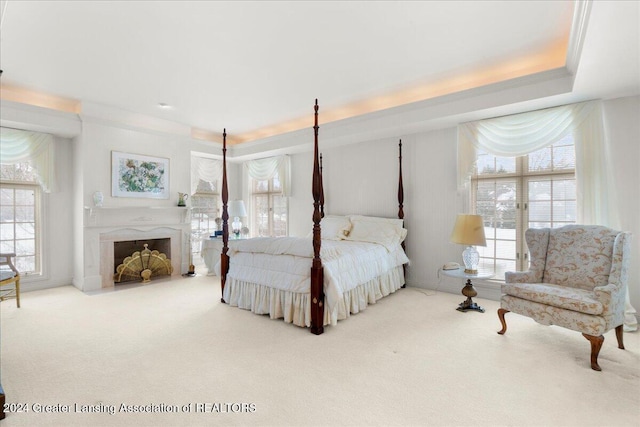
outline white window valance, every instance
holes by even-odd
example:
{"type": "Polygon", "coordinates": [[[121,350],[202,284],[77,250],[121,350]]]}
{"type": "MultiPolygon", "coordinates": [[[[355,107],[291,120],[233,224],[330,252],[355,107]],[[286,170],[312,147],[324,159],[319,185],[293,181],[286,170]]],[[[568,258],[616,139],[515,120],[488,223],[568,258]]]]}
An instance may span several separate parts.
{"type": "Polygon", "coordinates": [[[0,163],[5,164],[14,164],[24,162],[29,162],[36,172],[39,184],[42,188],[44,192],[49,193],[56,190],[54,163],[54,140],[52,135],[43,133],[7,128],[0,128],[0,163]]]}
{"type": "Polygon", "coordinates": [[[286,155],[280,156],[248,161],[243,164],[249,177],[258,180],[268,180],[274,177],[277,171],[282,188],[282,195],[287,197],[290,196],[291,188],[291,178],[290,173],[291,169],[290,164],[290,157],[286,155]]]}
{"type": "Polygon", "coordinates": [[[465,194],[473,173],[478,149],[496,156],[507,157],[522,156],[557,142],[569,134],[573,134],[576,153],[576,175],[578,204],[577,221],[582,224],[597,224],[618,227],[617,214],[614,208],[614,198],[615,192],[610,175],[605,138],[603,128],[601,101],[591,101],[501,117],[465,123],[458,125],[458,189],[465,194]]]}
{"type": "Polygon", "coordinates": [[[191,158],[191,193],[192,195],[196,193],[200,180],[207,182],[214,182],[217,186],[221,182],[223,165],[221,160],[219,160],[192,155],[191,158]]]}

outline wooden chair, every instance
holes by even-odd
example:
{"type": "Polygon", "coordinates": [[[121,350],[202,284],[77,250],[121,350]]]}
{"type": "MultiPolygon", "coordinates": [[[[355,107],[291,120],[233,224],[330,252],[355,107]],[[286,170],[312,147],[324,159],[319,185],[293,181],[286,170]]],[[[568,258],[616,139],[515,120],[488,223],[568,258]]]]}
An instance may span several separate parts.
{"type": "Polygon", "coordinates": [[[3,301],[7,299],[16,299],[17,307],[20,308],[20,276],[19,272],[14,265],[11,260],[15,257],[15,253],[0,253],[0,301],[3,301]]]}
{"type": "Polygon", "coordinates": [[[531,257],[529,270],[525,272],[505,272],[505,283],[502,287],[501,307],[497,312],[503,328],[498,334],[505,334],[507,327],[504,316],[509,311],[527,316],[544,325],[556,325],[579,332],[591,343],[591,368],[597,371],[601,370],[597,362],[598,355],[604,340],[603,333],[615,328],[619,348],[623,349],[623,330],[625,299],[630,259],[630,234],[595,225],[569,225],[554,229],[528,229],[525,236],[531,257]]]}

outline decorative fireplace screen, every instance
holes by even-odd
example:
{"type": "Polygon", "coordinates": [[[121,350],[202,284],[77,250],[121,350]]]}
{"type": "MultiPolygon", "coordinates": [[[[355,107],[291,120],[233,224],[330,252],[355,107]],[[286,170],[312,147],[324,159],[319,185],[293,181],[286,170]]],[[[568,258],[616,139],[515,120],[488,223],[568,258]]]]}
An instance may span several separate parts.
{"type": "Polygon", "coordinates": [[[142,280],[142,283],[148,283],[152,277],[156,276],[171,275],[173,271],[171,261],[165,254],[155,250],[149,250],[148,246],[145,242],[143,251],[135,251],[131,256],[127,256],[120,265],[117,266],[113,282],[118,283],[128,281],[142,280]]]}

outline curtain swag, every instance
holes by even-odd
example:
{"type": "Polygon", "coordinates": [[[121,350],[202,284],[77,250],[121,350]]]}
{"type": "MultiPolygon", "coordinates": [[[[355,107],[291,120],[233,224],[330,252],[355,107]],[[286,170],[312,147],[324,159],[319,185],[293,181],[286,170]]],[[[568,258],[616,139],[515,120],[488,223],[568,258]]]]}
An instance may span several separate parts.
{"type": "Polygon", "coordinates": [[[279,176],[282,188],[282,195],[286,197],[290,196],[291,188],[291,178],[290,173],[291,169],[290,164],[290,157],[287,155],[280,156],[248,161],[244,163],[245,170],[247,171],[249,177],[258,180],[267,180],[273,178],[277,172],[279,176]]]}
{"type": "Polygon", "coordinates": [[[576,153],[576,169],[577,197],[581,202],[578,207],[578,222],[584,224],[597,224],[618,227],[617,214],[612,208],[614,204],[615,190],[612,183],[611,168],[608,163],[607,146],[604,133],[601,101],[585,102],[490,119],[465,123],[458,125],[458,189],[461,194],[466,194],[475,165],[477,151],[481,150],[493,155],[505,157],[522,156],[555,143],[569,134],[573,134],[576,153]]]}
{"type": "Polygon", "coordinates": [[[458,126],[458,187],[464,186],[472,175],[475,164],[477,150],[481,150],[496,156],[509,157],[521,156],[553,144],[571,133],[578,133],[584,127],[588,127],[591,122],[595,120],[601,122],[601,110],[599,101],[593,101],[568,105],[478,121],[463,123],[458,126]]]}
{"type": "Polygon", "coordinates": [[[221,159],[219,160],[191,155],[191,195],[195,194],[200,180],[207,182],[215,182],[220,185],[222,178],[222,171],[223,167],[221,159]]]}
{"type": "Polygon", "coordinates": [[[38,177],[38,182],[44,192],[49,193],[56,190],[54,163],[54,140],[52,135],[43,133],[27,131],[2,127],[0,130],[0,163],[5,164],[14,164],[28,161],[35,170],[38,177]]]}

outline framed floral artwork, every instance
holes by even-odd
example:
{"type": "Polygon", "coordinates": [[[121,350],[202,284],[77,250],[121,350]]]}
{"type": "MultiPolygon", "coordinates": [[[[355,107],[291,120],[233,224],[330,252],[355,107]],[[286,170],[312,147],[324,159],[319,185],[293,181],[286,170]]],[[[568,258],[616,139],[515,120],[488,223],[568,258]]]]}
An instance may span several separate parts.
{"type": "Polygon", "coordinates": [[[129,197],[163,199],[169,199],[169,159],[112,151],[112,196],[117,197],[129,197]]]}

